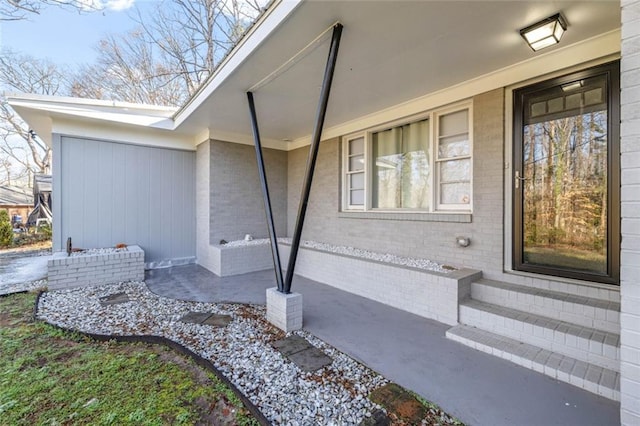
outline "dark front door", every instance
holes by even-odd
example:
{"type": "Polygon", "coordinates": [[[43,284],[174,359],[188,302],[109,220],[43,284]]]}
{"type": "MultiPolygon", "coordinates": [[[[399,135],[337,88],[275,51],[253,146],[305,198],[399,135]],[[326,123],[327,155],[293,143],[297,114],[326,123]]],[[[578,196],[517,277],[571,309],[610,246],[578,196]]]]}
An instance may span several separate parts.
{"type": "Polygon", "coordinates": [[[514,268],[523,271],[616,284],[619,274],[619,64],[615,62],[523,88],[514,92],[514,170],[513,174],[514,202],[514,268]]]}

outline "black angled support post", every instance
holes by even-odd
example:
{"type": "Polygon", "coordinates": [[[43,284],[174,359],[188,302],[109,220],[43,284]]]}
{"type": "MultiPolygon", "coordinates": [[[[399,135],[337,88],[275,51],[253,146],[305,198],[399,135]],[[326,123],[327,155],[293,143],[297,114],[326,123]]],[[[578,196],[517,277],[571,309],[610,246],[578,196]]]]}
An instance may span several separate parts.
{"type": "Polygon", "coordinates": [[[248,100],[251,118],[252,129],[254,137],[257,164],[262,190],[266,217],[268,225],[268,229],[271,242],[271,247],[275,273],[276,277],[278,291],[284,292],[284,288],[281,264],[280,259],[271,205],[266,174],[263,160],[262,149],[257,120],[253,96],[252,92],[247,92],[247,96],[248,100]]]}
{"type": "Polygon", "coordinates": [[[325,70],[316,117],[316,121],[312,136],[312,138],[305,176],[303,184],[297,219],[292,242],[291,249],[286,276],[284,284],[284,293],[290,293],[301,236],[303,226],[314,173],[323,126],[325,118],[332,81],[336,63],[341,36],[343,26],[339,22],[334,26],[329,53],[325,70]]]}

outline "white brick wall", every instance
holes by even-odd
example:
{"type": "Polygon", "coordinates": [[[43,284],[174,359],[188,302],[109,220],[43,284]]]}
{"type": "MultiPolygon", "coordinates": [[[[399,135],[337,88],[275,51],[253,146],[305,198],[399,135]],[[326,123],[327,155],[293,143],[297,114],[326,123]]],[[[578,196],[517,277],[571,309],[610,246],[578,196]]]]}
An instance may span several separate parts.
{"type": "Polygon", "coordinates": [[[297,293],[286,294],[280,293],[275,287],[267,289],[266,293],[267,317],[267,321],[284,331],[288,332],[301,329],[303,325],[303,298],[301,294],[297,293]]]}
{"type": "Polygon", "coordinates": [[[621,201],[622,223],[621,228],[622,238],[621,261],[621,423],[627,425],[640,425],[640,244],[640,116],[638,112],[640,108],[640,0],[622,0],[622,7],[621,111],[621,201]]]}
{"type": "MultiPolygon", "coordinates": [[[[296,274],[418,315],[452,325],[458,324],[458,302],[470,295],[470,283],[482,275],[479,271],[466,269],[444,274],[373,261],[306,248],[300,248],[295,269],[296,274]]],[[[283,265],[286,265],[290,252],[290,245],[279,244],[283,265]]]]}
{"type": "Polygon", "coordinates": [[[108,254],[67,256],[65,252],[58,252],[53,255],[53,259],[48,261],[48,288],[52,290],[128,281],[144,281],[144,251],[138,246],[128,246],[126,251],[108,254]]]}
{"type": "MultiPolygon", "coordinates": [[[[197,263],[220,276],[232,275],[265,269],[272,265],[269,247],[255,248],[235,248],[231,250],[219,244],[220,240],[232,241],[240,239],[249,234],[256,238],[266,238],[268,234],[262,194],[257,169],[254,148],[250,146],[211,140],[198,145],[196,155],[196,249],[197,263]],[[245,256],[256,256],[253,260],[245,256]]],[[[286,195],[287,181],[287,152],[270,149],[264,149],[263,153],[269,186],[276,232],[279,237],[286,236],[287,199],[286,195]]]]}
{"type": "Polygon", "coordinates": [[[220,257],[216,250],[211,246],[209,238],[211,219],[210,220],[211,202],[210,196],[211,190],[211,142],[207,141],[198,145],[196,153],[196,216],[196,262],[202,266],[220,276],[220,257]]]}
{"type": "Polygon", "coordinates": [[[236,275],[273,268],[273,263],[270,243],[245,246],[220,246],[212,245],[211,247],[218,259],[216,261],[220,266],[219,272],[216,273],[220,276],[227,276],[236,275]]]}
{"type": "MultiPolygon", "coordinates": [[[[212,140],[210,144],[210,217],[209,244],[217,245],[222,239],[229,241],[242,239],[246,234],[251,234],[255,238],[266,238],[268,234],[263,198],[258,173],[254,146],[212,140]]],[[[263,153],[271,200],[275,228],[278,236],[285,236],[287,215],[286,200],[287,182],[287,152],[264,148],[263,153]]]]}
{"type": "MultiPolygon", "coordinates": [[[[321,142],[302,238],[331,244],[357,247],[378,252],[386,252],[404,256],[422,258],[469,268],[482,269],[488,278],[498,279],[502,276],[503,230],[503,197],[504,91],[499,89],[473,97],[474,153],[473,165],[474,185],[473,216],[471,222],[466,214],[466,222],[455,221],[462,216],[448,215],[444,220],[441,215],[432,215],[429,221],[406,220],[410,215],[385,214],[384,218],[340,213],[340,142],[337,138],[321,142]],[[471,247],[461,248],[454,241],[457,235],[469,236],[472,241],[471,247]],[[400,215],[404,220],[397,220],[400,215]]],[[[305,170],[309,147],[307,146],[289,152],[288,195],[288,233],[292,235],[298,209],[301,185],[305,170]]]]}

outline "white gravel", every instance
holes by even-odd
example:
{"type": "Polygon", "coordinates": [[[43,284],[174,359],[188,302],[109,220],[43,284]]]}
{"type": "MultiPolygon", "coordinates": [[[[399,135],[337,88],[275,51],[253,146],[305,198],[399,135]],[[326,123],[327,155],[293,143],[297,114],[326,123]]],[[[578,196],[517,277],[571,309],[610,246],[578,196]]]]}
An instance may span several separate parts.
{"type": "Polygon", "coordinates": [[[30,282],[22,283],[10,284],[6,286],[4,285],[0,285],[0,295],[7,295],[15,293],[23,292],[28,291],[33,291],[41,289],[46,289],[47,285],[47,280],[43,279],[30,282]]]}
{"type": "Polygon", "coordinates": [[[112,248],[103,248],[83,249],[79,251],[74,251],[69,255],[72,257],[77,256],[81,256],[100,255],[117,253],[121,252],[128,251],[128,248],[124,247],[125,248],[116,248],[110,247],[112,248]]]}
{"type": "MultiPolygon", "coordinates": [[[[449,266],[446,268],[442,265],[427,259],[419,258],[406,257],[385,253],[379,253],[348,246],[341,246],[313,241],[301,241],[300,247],[310,248],[326,252],[350,256],[387,263],[411,267],[419,269],[433,271],[443,273],[449,273],[456,269],[449,266]]],[[[261,245],[270,243],[270,239],[241,240],[232,241],[224,244],[224,247],[240,247],[261,245]]],[[[278,242],[289,244],[291,243],[291,238],[278,238],[278,242]]]]}
{"type": "Polygon", "coordinates": [[[149,292],[145,284],[140,281],[49,292],[42,294],[38,308],[38,318],[62,327],[89,333],[116,335],[152,335],[163,336],[179,343],[212,362],[237,388],[246,395],[272,423],[286,425],[357,425],[379,407],[366,398],[371,391],[388,382],[383,377],[304,331],[295,332],[333,359],[333,364],[313,373],[304,372],[274,349],[270,343],[284,336],[264,320],[266,307],[255,305],[220,304],[181,301],[160,297],[149,292]],[[183,323],[178,320],[189,311],[208,312],[231,315],[234,320],[225,328],[183,323]],[[124,291],[132,301],[103,307],[98,298],[124,291]]]}

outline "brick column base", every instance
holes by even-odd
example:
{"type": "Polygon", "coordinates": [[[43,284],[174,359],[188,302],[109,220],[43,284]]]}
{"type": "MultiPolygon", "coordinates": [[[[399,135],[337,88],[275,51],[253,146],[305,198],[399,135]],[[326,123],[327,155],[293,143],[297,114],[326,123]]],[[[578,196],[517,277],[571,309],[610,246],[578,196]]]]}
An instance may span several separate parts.
{"type": "Polygon", "coordinates": [[[301,329],[303,320],[302,311],[302,295],[298,293],[285,294],[280,292],[274,287],[266,290],[267,310],[267,320],[272,324],[285,332],[295,331],[301,329]]]}

